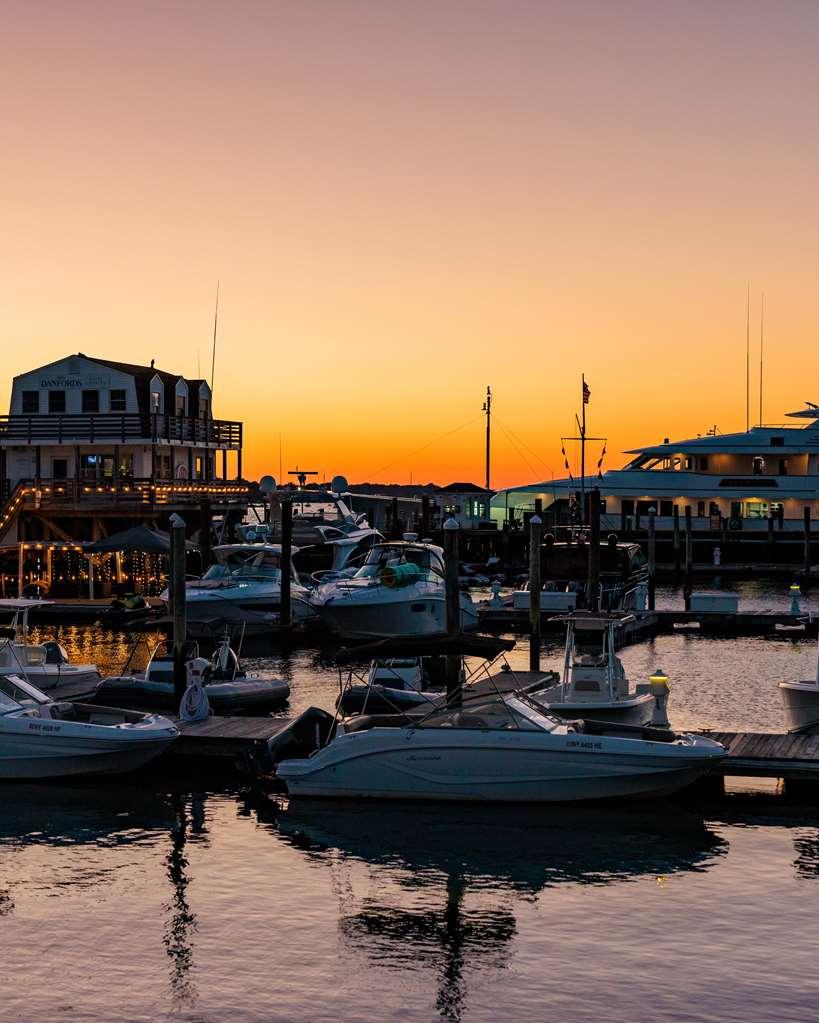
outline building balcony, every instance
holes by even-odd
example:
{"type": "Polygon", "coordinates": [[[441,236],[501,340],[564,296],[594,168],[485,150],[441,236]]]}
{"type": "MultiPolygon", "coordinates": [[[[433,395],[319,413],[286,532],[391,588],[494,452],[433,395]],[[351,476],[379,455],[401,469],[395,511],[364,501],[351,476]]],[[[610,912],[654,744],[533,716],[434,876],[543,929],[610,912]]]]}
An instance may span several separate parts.
{"type": "Polygon", "coordinates": [[[139,443],[144,444],[185,444],[222,449],[242,450],[242,422],[156,414],[130,413],[94,413],[88,414],[27,415],[0,415],[0,446],[47,445],[104,443],[113,444],[139,443]]]}

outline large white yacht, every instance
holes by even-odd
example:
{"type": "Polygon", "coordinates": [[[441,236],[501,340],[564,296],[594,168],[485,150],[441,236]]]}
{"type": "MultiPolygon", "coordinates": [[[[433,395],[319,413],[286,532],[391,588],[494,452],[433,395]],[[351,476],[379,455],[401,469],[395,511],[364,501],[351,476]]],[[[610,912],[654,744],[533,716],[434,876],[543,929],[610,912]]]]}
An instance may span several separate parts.
{"type": "MultiPolygon", "coordinates": [[[[705,529],[718,524],[721,515],[733,529],[765,529],[768,516],[781,517],[784,528],[802,529],[804,508],[810,507],[813,520],[819,517],[819,405],[807,403],[806,408],[786,414],[790,419],[800,421],[804,425],[756,426],[742,433],[722,434],[714,428],[692,438],[644,446],[625,452],[633,458],[622,468],[605,472],[601,478],[586,477],[585,488],[598,487],[603,502],[604,528],[617,528],[622,516],[647,516],[650,507],[656,508],[658,529],[671,527],[675,504],[682,515],[685,506],[691,506],[694,528],[705,529]]],[[[498,493],[492,501],[492,516],[497,520],[521,519],[524,512],[533,510],[536,497],[541,499],[544,510],[561,511],[580,490],[581,480],[570,478],[511,488],[498,493]]]]}

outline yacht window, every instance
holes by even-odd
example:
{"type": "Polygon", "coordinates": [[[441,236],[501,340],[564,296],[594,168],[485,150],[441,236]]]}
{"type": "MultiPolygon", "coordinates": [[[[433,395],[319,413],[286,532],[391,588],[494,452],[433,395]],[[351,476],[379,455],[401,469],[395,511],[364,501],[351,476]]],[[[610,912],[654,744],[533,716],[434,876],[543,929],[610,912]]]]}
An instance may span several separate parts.
{"type": "Polygon", "coordinates": [[[699,471],[703,472],[707,472],[709,465],[709,461],[707,456],[700,456],[698,460],[698,465],[699,471]]]}
{"type": "Polygon", "coordinates": [[[784,446],[785,439],[784,436],[771,436],[770,443],[771,447],[780,447],[784,446]]]}
{"type": "Polygon", "coordinates": [[[788,476],[788,458],[784,457],[779,459],[779,475],[784,476],[788,476]]]}
{"type": "Polygon", "coordinates": [[[753,457],[752,470],[754,475],[763,475],[765,471],[765,459],[760,456],[753,457]]]}

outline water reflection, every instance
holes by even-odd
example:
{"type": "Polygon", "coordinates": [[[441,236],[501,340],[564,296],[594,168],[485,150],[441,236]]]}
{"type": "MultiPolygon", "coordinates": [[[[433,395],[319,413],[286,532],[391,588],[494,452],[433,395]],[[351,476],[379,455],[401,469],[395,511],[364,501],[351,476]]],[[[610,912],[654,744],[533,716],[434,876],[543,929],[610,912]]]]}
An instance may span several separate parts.
{"type": "Polygon", "coordinates": [[[197,927],[197,917],[190,908],[187,892],[190,880],[188,873],[189,863],[185,853],[189,830],[194,835],[202,836],[206,834],[203,796],[193,795],[190,800],[190,812],[186,797],[178,795],[173,798],[175,819],[171,832],[171,848],[166,859],[167,875],[172,888],[172,899],[166,906],[168,917],[163,940],[170,962],[170,984],[172,1000],[176,1004],[194,1005],[196,1001],[197,992],[193,975],[193,937],[197,927]]]}
{"type": "Polygon", "coordinates": [[[254,807],[260,820],[308,857],[324,862],[333,870],[359,862],[367,866],[373,879],[364,897],[339,897],[339,928],[348,947],[364,951],[373,962],[388,968],[405,969],[408,961],[428,963],[439,977],[436,1004],[441,1018],[456,1021],[463,1017],[468,975],[476,969],[506,969],[517,930],[515,907],[521,897],[532,901],[544,890],[564,884],[597,885],[634,881],[639,877],[708,870],[727,850],[727,843],[708,828],[701,817],[676,807],[668,811],[631,812],[602,810],[403,806],[259,803],[254,807]]]}

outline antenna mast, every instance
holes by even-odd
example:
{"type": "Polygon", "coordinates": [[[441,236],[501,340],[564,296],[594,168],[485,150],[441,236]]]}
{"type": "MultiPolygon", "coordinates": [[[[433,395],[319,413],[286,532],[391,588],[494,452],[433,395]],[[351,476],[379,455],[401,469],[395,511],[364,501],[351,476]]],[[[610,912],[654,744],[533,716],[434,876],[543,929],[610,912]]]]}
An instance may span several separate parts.
{"type": "Polygon", "coordinates": [[[217,280],[214,321],[212,345],[212,366],[210,386],[211,390],[211,399],[212,401],[213,391],[215,371],[216,340],[217,336],[218,313],[219,301],[219,281],[217,280]]]}
{"type": "Polygon", "coordinates": [[[764,341],[764,291],[761,296],[760,327],[760,353],[759,376],[759,425],[762,426],[763,422],[763,363],[764,341]]]}
{"type": "Polygon", "coordinates": [[[490,453],[491,431],[491,402],[492,398],[490,386],[487,385],[486,396],[482,409],[486,416],[486,433],[485,456],[485,489],[490,490],[490,453]]]}

